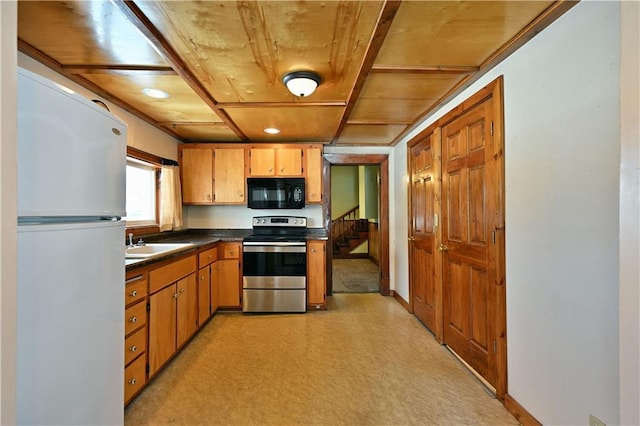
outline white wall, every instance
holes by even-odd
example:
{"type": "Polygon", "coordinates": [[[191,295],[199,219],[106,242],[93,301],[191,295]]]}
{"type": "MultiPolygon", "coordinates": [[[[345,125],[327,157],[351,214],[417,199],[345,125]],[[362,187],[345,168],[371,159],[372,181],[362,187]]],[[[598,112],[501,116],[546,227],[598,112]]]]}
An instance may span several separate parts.
{"type": "Polygon", "coordinates": [[[177,147],[179,141],[151,125],[145,122],[92,92],[77,84],[39,62],[20,52],[18,56],[18,65],[63,85],[90,99],[99,99],[105,103],[113,114],[128,124],[127,137],[127,145],[158,156],[167,159],[178,160],[177,147]]]}
{"type": "Polygon", "coordinates": [[[0,337],[1,341],[0,358],[0,424],[5,425],[15,424],[16,408],[15,376],[16,366],[16,292],[17,228],[16,138],[16,118],[17,54],[16,40],[17,36],[17,9],[15,1],[0,1],[0,337]]]}
{"type": "Polygon", "coordinates": [[[621,152],[620,191],[620,372],[620,424],[636,425],[640,424],[640,236],[640,71],[640,53],[638,47],[640,36],[640,2],[623,2],[621,6],[622,15],[621,60],[621,152]]]}
{"type": "MultiPolygon", "coordinates": [[[[580,3],[518,51],[426,121],[412,136],[498,76],[504,73],[505,149],[508,393],[543,424],[586,424],[590,412],[608,424],[619,424],[618,335],[618,264],[619,96],[619,38],[620,4],[616,2],[586,2],[580,3]]],[[[405,177],[406,145],[404,141],[396,147],[396,182],[405,177]]]]}
{"type": "Polygon", "coordinates": [[[302,209],[264,210],[258,210],[250,209],[245,205],[241,206],[188,206],[186,209],[186,227],[192,229],[250,229],[252,226],[252,220],[253,216],[274,215],[299,216],[307,217],[307,227],[319,228],[323,227],[322,218],[322,205],[308,205],[302,209]]]}

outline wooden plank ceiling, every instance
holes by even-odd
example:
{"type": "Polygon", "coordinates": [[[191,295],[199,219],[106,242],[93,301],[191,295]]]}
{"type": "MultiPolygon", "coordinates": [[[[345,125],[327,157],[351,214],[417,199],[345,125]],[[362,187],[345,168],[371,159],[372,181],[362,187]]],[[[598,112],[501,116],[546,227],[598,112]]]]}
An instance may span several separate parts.
{"type": "Polygon", "coordinates": [[[507,56],[573,6],[574,2],[556,1],[200,1],[18,1],[18,48],[23,52],[177,138],[187,142],[317,142],[341,145],[393,145],[435,108],[507,56]],[[301,99],[291,95],[281,81],[286,72],[311,69],[321,75],[322,83],[312,95],[301,99]],[[141,93],[144,88],[160,89],[171,95],[165,99],[153,99],[141,93]],[[282,130],[277,136],[264,133],[267,126],[282,130]]]}

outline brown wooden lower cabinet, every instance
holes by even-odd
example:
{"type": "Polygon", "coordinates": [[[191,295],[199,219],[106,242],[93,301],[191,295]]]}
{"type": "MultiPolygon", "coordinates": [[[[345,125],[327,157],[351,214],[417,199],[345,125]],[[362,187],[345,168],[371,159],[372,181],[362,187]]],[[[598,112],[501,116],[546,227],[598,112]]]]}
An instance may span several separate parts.
{"type": "Polygon", "coordinates": [[[198,318],[198,293],[196,275],[196,255],[193,254],[151,270],[149,286],[152,292],[149,298],[149,343],[148,347],[149,367],[149,377],[153,376],[193,334],[197,330],[198,318]]]}
{"type": "Polygon", "coordinates": [[[213,276],[213,281],[216,283],[218,300],[217,301],[220,307],[229,308],[241,308],[242,304],[241,297],[241,276],[242,272],[240,260],[241,243],[224,242],[220,244],[218,248],[218,259],[215,265],[213,276]]]}
{"type": "Polygon", "coordinates": [[[147,333],[147,291],[148,277],[146,271],[131,271],[126,273],[125,292],[125,331],[124,354],[125,365],[124,378],[124,401],[125,405],[140,391],[145,384],[147,379],[146,373],[147,353],[146,349],[147,333]]]}
{"type": "Polygon", "coordinates": [[[321,309],[326,308],[326,241],[320,240],[314,240],[307,243],[307,304],[309,309],[321,309]]]}

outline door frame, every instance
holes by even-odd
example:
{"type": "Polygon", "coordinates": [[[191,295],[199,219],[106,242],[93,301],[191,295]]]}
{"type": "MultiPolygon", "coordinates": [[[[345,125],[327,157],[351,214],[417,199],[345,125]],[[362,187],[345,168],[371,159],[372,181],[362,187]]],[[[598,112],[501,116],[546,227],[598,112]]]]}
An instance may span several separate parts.
{"type": "MultiPolygon", "coordinates": [[[[500,177],[491,195],[499,207],[496,217],[491,219],[494,223],[495,243],[489,253],[491,274],[495,279],[496,290],[495,294],[496,312],[491,322],[496,343],[495,351],[496,393],[497,398],[503,401],[507,393],[507,344],[506,323],[507,319],[506,302],[505,243],[505,181],[503,76],[499,76],[441,117],[409,141],[407,147],[413,146],[431,133],[436,136],[434,153],[437,159],[441,161],[442,128],[446,125],[477,105],[490,98],[494,99],[492,114],[493,118],[494,154],[493,152],[495,175],[500,177]]],[[[436,328],[433,332],[437,341],[443,343],[444,333],[443,278],[442,274],[443,262],[441,253],[435,250],[436,286],[436,328]]],[[[437,165],[439,174],[436,179],[438,187],[433,190],[436,195],[435,209],[442,218],[441,191],[442,174],[441,165],[437,165]]],[[[442,231],[439,226],[435,234],[434,248],[442,243],[442,231]]],[[[409,282],[409,303],[410,313],[414,312],[412,283],[409,282]]],[[[411,237],[411,209],[408,203],[407,215],[409,228],[407,236],[411,237]]],[[[411,193],[409,189],[408,202],[411,203],[411,193]]],[[[407,152],[408,161],[410,161],[410,148],[407,152]]],[[[409,162],[407,171],[411,172],[409,162]]]]}
{"type": "MultiPolygon", "coordinates": [[[[380,198],[379,225],[380,245],[379,249],[380,257],[379,261],[380,275],[379,291],[382,296],[390,296],[389,251],[389,174],[388,154],[323,154],[323,194],[331,194],[331,165],[380,165],[380,198]]],[[[323,199],[323,226],[328,232],[326,288],[328,296],[332,295],[333,287],[332,283],[333,237],[331,233],[331,197],[326,195],[323,199]]]]}

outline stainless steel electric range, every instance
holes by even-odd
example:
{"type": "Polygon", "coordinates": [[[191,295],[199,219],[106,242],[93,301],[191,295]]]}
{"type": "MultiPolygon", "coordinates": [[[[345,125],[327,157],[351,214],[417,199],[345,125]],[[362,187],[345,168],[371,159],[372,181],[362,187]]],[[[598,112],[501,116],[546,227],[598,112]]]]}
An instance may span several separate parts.
{"type": "Polygon", "coordinates": [[[253,234],[243,238],[243,312],[306,312],[306,241],[307,221],[305,217],[283,216],[262,216],[253,218],[253,234]]]}

